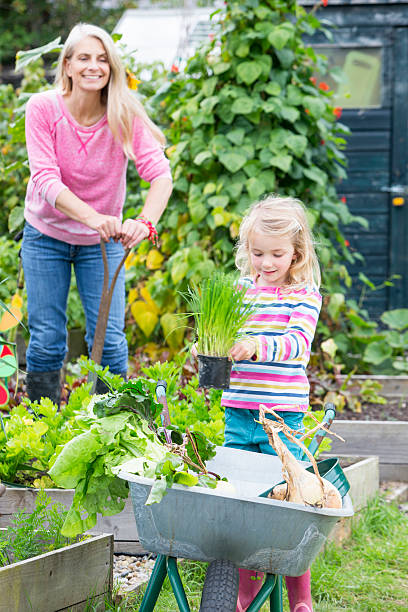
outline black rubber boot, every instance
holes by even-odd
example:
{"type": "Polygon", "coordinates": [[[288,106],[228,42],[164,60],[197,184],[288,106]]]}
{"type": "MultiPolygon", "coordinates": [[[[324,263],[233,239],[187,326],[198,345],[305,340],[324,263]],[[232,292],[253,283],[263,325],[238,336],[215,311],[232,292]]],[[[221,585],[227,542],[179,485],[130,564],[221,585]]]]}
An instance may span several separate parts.
{"type": "MultiPolygon", "coordinates": [[[[108,386],[99,378],[98,378],[96,383],[95,390],[95,394],[105,394],[109,392],[110,392],[110,390],[108,386]]],[[[127,372],[123,372],[119,374],[121,375],[125,382],[127,379],[127,372]]]]}
{"type": "Polygon", "coordinates": [[[26,390],[30,401],[40,401],[42,397],[50,398],[55,404],[60,405],[61,386],[60,379],[60,370],[55,371],[43,372],[27,372],[26,383],[26,390]]]}

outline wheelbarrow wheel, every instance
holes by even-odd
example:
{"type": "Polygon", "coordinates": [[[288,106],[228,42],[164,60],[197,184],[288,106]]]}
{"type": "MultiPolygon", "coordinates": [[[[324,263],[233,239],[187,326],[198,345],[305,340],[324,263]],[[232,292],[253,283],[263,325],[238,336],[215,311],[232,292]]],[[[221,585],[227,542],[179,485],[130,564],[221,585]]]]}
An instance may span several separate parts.
{"type": "Polygon", "coordinates": [[[239,573],[238,569],[232,562],[224,560],[215,560],[208,565],[207,571],[202,593],[200,608],[200,612],[235,612],[237,604],[239,583],[239,573]]]}

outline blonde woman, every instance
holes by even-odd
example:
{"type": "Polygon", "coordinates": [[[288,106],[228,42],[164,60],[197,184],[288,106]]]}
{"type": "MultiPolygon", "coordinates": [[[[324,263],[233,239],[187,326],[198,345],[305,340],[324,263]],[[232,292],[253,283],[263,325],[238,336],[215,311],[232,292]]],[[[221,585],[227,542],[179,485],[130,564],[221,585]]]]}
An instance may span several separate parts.
{"type": "MultiPolygon", "coordinates": [[[[248,299],[254,300],[257,308],[243,330],[249,337],[235,344],[231,350],[233,361],[230,388],[223,393],[221,404],[225,407],[225,446],[261,453],[276,454],[259,422],[259,404],[263,404],[277,412],[292,429],[302,431],[303,414],[309,407],[309,385],[306,372],[312,342],[321,306],[320,286],[320,272],[311,234],[303,205],[297,200],[287,197],[271,196],[252,206],[241,222],[236,264],[242,275],[239,283],[246,286],[248,299]]],[[[286,577],[287,587],[291,612],[312,612],[309,569],[302,577],[286,577]]],[[[245,611],[260,589],[262,574],[241,569],[237,612],[245,611]]],[[[301,449],[282,434],[282,439],[297,459],[301,459],[301,449]]]]}
{"type": "MultiPolygon", "coordinates": [[[[60,372],[66,352],[66,309],[72,265],[86,317],[86,339],[91,352],[103,281],[103,265],[99,242],[105,241],[111,274],[123,256],[124,248],[131,248],[147,237],[153,242],[157,236],[155,225],[166,207],[172,188],[169,164],[163,153],[164,137],[127,87],[125,71],[111,37],[101,28],[88,24],[78,24],[71,31],[60,54],[54,90],[33,95],[28,102],[26,112],[26,137],[30,171],[25,203],[25,221],[22,255],[26,285],[30,340],[27,352],[27,391],[31,401],[46,396],[58,403],[60,396],[60,372]],[[126,190],[126,172],[129,159],[134,162],[139,174],[150,186],[141,216],[121,222],[126,190]]],[[[101,365],[108,365],[113,373],[127,374],[127,346],[124,329],[125,293],[123,269],[114,290],[101,365]]],[[[99,380],[97,391],[103,390],[99,380]]]]}

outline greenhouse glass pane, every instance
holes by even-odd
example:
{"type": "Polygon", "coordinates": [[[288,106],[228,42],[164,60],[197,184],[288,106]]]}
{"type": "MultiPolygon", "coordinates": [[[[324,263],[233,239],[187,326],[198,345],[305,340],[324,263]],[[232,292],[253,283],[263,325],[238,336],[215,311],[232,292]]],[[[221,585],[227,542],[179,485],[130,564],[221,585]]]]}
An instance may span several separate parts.
{"type": "MultiPolygon", "coordinates": [[[[352,47],[319,46],[316,51],[328,57],[328,75],[323,78],[334,92],[333,102],[343,108],[377,108],[381,106],[382,98],[382,47],[376,47],[370,48],[352,47]],[[336,77],[333,76],[333,70],[336,77]]],[[[321,75],[318,80],[322,80],[321,75]]]]}

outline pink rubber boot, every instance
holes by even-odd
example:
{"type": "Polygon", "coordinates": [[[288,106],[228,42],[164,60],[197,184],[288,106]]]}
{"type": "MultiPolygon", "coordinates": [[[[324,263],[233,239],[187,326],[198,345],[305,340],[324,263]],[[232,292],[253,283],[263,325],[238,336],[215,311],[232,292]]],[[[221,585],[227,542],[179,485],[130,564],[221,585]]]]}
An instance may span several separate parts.
{"type": "Polygon", "coordinates": [[[239,591],[236,612],[245,612],[262,587],[264,573],[243,569],[239,569],[239,591]]]}
{"type": "Polygon", "coordinates": [[[310,579],[311,573],[309,569],[306,573],[298,577],[285,577],[289,601],[290,609],[291,612],[313,612],[310,579]]]}

